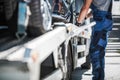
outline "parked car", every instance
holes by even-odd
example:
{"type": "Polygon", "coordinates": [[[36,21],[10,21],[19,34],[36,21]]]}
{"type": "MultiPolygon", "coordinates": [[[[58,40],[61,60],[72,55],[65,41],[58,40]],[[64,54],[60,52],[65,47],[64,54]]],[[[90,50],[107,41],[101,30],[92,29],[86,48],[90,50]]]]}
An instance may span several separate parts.
{"type": "MultiPolygon", "coordinates": [[[[72,4],[74,4],[74,0],[62,0],[62,9],[59,15],[57,15],[57,18],[55,18],[56,16],[53,17],[52,15],[53,9],[54,5],[53,7],[54,1],[52,0],[31,0],[29,1],[31,2],[27,3],[27,7],[30,7],[26,9],[31,13],[30,15],[24,14],[30,18],[25,18],[30,20],[28,20],[28,24],[26,28],[27,33],[33,36],[38,36],[45,33],[53,28],[52,27],[52,25],[51,27],[52,22],[56,21],[71,22],[73,23],[74,19],[74,8],[73,10],[74,5],[72,4]]],[[[20,1],[18,0],[0,0],[0,26],[8,26],[8,32],[15,34],[17,32],[18,26],[19,17],[20,17],[18,13],[19,13],[19,4],[21,0],[20,1]]]]}

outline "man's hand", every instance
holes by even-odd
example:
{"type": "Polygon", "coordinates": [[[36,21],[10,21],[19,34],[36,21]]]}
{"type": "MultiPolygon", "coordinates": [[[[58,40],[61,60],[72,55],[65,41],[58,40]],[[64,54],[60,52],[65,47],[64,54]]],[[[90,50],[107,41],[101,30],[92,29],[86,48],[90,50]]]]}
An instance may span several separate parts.
{"type": "Polygon", "coordinates": [[[85,21],[84,20],[88,12],[90,6],[93,0],[85,0],[85,1],[80,12],[79,17],[78,16],[77,22],[81,23],[85,21]]]}

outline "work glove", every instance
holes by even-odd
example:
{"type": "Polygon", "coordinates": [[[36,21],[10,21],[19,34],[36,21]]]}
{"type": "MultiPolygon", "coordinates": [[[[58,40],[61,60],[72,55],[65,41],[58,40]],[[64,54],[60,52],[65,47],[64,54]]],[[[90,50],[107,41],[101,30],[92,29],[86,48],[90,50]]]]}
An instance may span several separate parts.
{"type": "Polygon", "coordinates": [[[76,21],[75,25],[79,27],[83,24],[79,23],[76,21]]]}

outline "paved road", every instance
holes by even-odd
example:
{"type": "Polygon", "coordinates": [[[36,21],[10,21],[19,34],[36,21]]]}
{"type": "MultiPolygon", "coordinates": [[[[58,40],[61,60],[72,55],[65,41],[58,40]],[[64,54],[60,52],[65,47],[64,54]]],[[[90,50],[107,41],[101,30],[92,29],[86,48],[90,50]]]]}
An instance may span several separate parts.
{"type": "MultiPolygon", "coordinates": [[[[108,54],[107,52],[105,59],[106,63],[105,61],[105,80],[120,80],[120,54],[118,53],[110,53],[108,54]]],[[[88,70],[82,70],[79,66],[74,72],[73,70],[72,76],[72,80],[92,80],[92,69],[88,70]]],[[[85,61],[85,58],[81,58],[79,61],[80,65],[85,61]]]]}

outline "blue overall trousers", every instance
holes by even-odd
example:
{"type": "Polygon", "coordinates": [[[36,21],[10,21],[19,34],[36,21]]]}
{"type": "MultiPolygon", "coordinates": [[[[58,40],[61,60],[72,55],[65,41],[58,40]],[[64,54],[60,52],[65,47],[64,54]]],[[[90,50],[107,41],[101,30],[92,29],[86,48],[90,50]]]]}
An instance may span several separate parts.
{"type": "Polygon", "coordinates": [[[90,48],[89,52],[90,50],[90,56],[93,70],[92,72],[93,76],[92,80],[104,80],[104,74],[105,60],[104,58],[105,54],[105,50],[107,43],[108,32],[112,30],[112,17],[111,12],[106,11],[102,11],[98,10],[92,3],[91,7],[93,12],[93,18],[96,23],[96,24],[93,28],[91,40],[90,48]]]}

